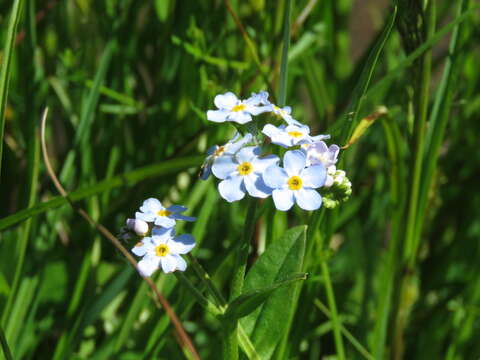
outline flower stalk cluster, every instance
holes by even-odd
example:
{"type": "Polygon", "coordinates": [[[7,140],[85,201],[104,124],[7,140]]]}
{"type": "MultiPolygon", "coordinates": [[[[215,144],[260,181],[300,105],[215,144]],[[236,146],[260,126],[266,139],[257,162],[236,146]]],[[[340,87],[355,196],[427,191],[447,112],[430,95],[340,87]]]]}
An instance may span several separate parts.
{"type": "Polygon", "coordinates": [[[230,92],[216,96],[214,102],[218,110],[207,110],[207,119],[214,122],[234,122],[240,128],[244,127],[243,136],[238,133],[224,145],[211,147],[207,152],[207,157],[202,167],[201,178],[205,180],[212,174],[219,179],[218,189],[222,198],[229,202],[241,200],[247,195],[258,198],[266,198],[271,196],[277,209],[283,211],[291,209],[295,203],[304,210],[318,210],[325,201],[326,207],[332,208],[346,200],[351,193],[351,184],[346,177],[344,170],[337,174],[336,166],[340,149],[338,145],[327,146],[324,140],[330,139],[329,135],[311,135],[309,127],[293,118],[292,109],[288,106],[281,108],[269,101],[267,91],[254,93],[246,100],[238,99],[236,95],[230,92]],[[283,120],[283,124],[276,126],[270,123],[265,123],[260,134],[251,129],[259,128],[259,120],[253,117],[266,113],[283,120]],[[267,144],[272,144],[281,147],[268,152],[267,144]],[[277,154],[282,148],[286,149],[281,160],[277,154]]]}

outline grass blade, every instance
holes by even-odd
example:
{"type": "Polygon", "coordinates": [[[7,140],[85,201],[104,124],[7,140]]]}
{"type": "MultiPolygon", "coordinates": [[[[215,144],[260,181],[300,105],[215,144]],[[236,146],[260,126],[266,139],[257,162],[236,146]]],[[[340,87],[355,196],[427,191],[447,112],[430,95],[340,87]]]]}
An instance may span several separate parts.
{"type": "Polygon", "coordinates": [[[10,78],[10,68],[12,61],[14,46],[15,45],[16,31],[21,15],[23,4],[23,0],[16,0],[13,5],[8,27],[4,50],[2,58],[0,77],[0,176],[1,174],[2,160],[3,142],[5,123],[5,114],[7,103],[9,82],[10,78]]]}
{"type": "MultiPolygon", "coordinates": [[[[162,175],[169,174],[191,167],[198,166],[205,157],[193,156],[195,157],[188,157],[166,161],[158,164],[148,166],[102,181],[87,188],[74,191],[69,194],[70,199],[75,202],[117,187],[124,186],[133,185],[145,179],[162,175]]],[[[59,207],[68,204],[67,200],[60,195],[50,200],[20,211],[10,216],[0,219],[0,231],[14,225],[31,217],[45,212],[51,209],[59,207]]]]}

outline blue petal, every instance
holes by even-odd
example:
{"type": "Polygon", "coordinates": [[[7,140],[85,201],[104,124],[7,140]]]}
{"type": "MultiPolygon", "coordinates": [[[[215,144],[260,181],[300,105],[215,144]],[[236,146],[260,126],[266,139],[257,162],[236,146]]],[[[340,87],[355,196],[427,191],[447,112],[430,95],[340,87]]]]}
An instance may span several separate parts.
{"type": "Polygon", "coordinates": [[[293,192],[297,203],[299,207],[305,210],[315,210],[321,207],[322,203],[322,198],[316,190],[303,188],[299,190],[293,192]]]}
{"type": "Polygon", "coordinates": [[[220,179],[225,179],[230,175],[235,172],[238,166],[238,163],[234,160],[232,156],[222,156],[217,158],[216,158],[212,166],[212,171],[215,176],[220,179]]]}
{"type": "Polygon", "coordinates": [[[243,181],[243,177],[237,176],[233,176],[226,179],[219,183],[218,187],[220,195],[226,200],[230,202],[236,201],[242,199],[245,195],[245,187],[243,181]]]}
{"type": "Polygon", "coordinates": [[[306,156],[304,152],[300,150],[293,150],[291,151],[287,151],[284,156],[283,161],[284,159],[284,168],[289,176],[298,176],[305,167],[306,163],[306,156]]]}
{"type": "Polygon", "coordinates": [[[261,198],[265,198],[269,196],[272,192],[272,188],[268,187],[264,182],[261,176],[253,173],[244,177],[244,183],[247,191],[251,196],[261,198]]]}
{"type": "Polygon", "coordinates": [[[319,165],[314,165],[304,169],[301,173],[300,176],[302,179],[304,187],[315,188],[321,187],[325,184],[327,173],[325,166],[321,164],[317,164],[319,165]]]}
{"type": "Polygon", "coordinates": [[[155,225],[160,226],[166,228],[172,228],[174,225],[175,227],[175,220],[164,216],[158,216],[155,220],[155,225]]]}
{"type": "Polygon", "coordinates": [[[272,196],[275,205],[278,210],[285,211],[289,210],[293,205],[294,203],[294,198],[293,191],[292,191],[288,189],[277,189],[272,191],[272,196]]]}
{"type": "Polygon", "coordinates": [[[208,110],[207,113],[207,119],[210,121],[217,122],[217,123],[226,121],[229,114],[229,111],[225,110],[208,110]]]}
{"type": "Polygon", "coordinates": [[[236,158],[240,164],[244,162],[251,162],[254,158],[260,154],[261,150],[259,147],[253,146],[243,147],[236,155],[236,158]]]}
{"type": "Polygon", "coordinates": [[[279,188],[286,184],[287,180],[288,180],[288,176],[285,170],[276,165],[275,165],[268,167],[264,172],[262,177],[267,186],[268,186],[274,189],[279,188]]]}

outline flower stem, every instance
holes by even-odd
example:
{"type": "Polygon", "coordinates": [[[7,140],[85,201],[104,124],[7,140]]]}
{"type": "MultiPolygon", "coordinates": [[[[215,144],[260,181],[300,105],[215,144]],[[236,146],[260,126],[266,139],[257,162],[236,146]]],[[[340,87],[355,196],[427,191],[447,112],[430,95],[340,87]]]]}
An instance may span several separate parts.
{"type": "MultiPolygon", "coordinates": [[[[256,199],[250,198],[245,223],[243,236],[239,245],[236,250],[236,255],[234,268],[233,272],[232,283],[229,300],[232,301],[242,293],[248,257],[250,241],[254,233],[256,208],[258,204],[256,199]]],[[[224,359],[234,360],[238,360],[238,320],[224,322],[226,334],[224,340],[224,359]]]]}

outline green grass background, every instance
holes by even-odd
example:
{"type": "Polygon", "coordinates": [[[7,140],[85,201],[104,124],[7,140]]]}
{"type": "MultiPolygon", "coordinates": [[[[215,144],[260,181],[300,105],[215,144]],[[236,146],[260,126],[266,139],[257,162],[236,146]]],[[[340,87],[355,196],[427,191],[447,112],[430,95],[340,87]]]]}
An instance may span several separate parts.
{"type": "MultiPolygon", "coordinates": [[[[304,262],[310,277],[303,283],[293,318],[271,358],[284,359],[318,359],[322,357],[357,359],[477,359],[480,355],[480,212],[478,136],[480,132],[479,12],[476,1],[411,1],[293,0],[290,15],[290,45],[285,68],[281,69],[286,1],[72,0],[0,1],[1,76],[0,87],[0,326],[14,359],[179,359],[187,356],[178,345],[165,312],[156,308],[149,289],[116,249],[85,221],[57,193],[48,176],[40,152],[39,121],[45,106],[50,110],[46,139],[53,166],[74,202],[115,233],[148,196],[188,206],[198,221],[182,228],[197,237],[196,256],[224,295],[228,294],[233,265],[233,248],[244,232],[246,203],[228,204],[219,197],[214,181],[201,182],[197,177],[206,147],[228,141],[235,128],[206,122],[205,111],[212,108],[214,95],[231,90],[246,98],[252,91],[267,90],[282,103],[282,78],[286,78],[286,104],[292,106],[294,117],[310,126],[314,133],[331,133],[333,143],[344,145],[361,119],[384,105],[389,109],[387,115],[375,121],[356,142],[342,153],[340,167],[346,170],[354,188],[351,200],[332,211],[322,210],[312,217],[302,211],[276,212],[269,198],[257,226],[249,266],[291,226],[310,223],[304,262]]],[[[220,359],[223,330],[219,320],[203,310],[174,276],[156,275],[155,280],[162,294],[170,301],[203,359],[220,359]]],[[[189,267],[186,276],[201,288],[189,267]]]]}

